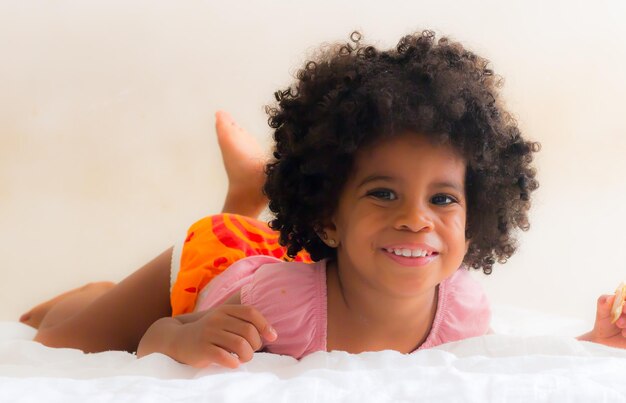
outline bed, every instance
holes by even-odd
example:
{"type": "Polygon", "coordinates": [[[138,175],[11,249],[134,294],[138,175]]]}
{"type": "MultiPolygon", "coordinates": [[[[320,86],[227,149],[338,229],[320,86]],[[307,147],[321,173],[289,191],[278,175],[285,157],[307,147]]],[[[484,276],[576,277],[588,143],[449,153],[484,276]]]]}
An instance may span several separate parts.
{"type": "Polygon", "coordinates": [[[258,352],[252,361],[235,370],[214,367],[196,369],[180,364],[161,354],[155,354],[139,359],[127,352],[110,352],[87,354],[71,349],[52,349],[31,341],[34,330],[17,322],[0,322],[0,402],[46,401],[57,402],[111,401],[152,402],[180,401],[313,402],[375,401],[500,402],[626,402],[626,351],[575,340],[573,336],[588,330],[589,324],[580,320],[538,313],[507,306],[495,306],[492,324],[495,334],[461,341],[407,355],[389,351],[353,355],[341,352],[315,353],[300,360],[258,352]]]}

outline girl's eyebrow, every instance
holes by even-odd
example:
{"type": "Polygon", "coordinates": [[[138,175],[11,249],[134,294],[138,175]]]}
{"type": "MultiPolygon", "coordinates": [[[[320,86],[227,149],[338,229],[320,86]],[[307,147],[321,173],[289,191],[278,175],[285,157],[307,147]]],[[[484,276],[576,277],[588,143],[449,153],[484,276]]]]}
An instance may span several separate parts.
{"type": "MultiPolygon", "coordinates": [[[[394,177],[386,175],[378,174],[374,174],[368,176],[361,181],[356,187],[359,188],[366,184],[370,182],[377,181],[388,181],[392,182],[397,181],[394,177]]],[[[440,188],[451,188],[461,193],[464,193],[463,185],[458,183],[444,180],[445,181],[434,182],[431,187],[440,188]]]]}
{"type": "Polygon", "coordinates": [[[380,181],[394,181],[394,178],[391,176],[378,174],[374,174],[368,176],[361,181],[357,186],[357,188],[358,188],[370,182],[382,180],[380,181]]]}
{"type": "Polygon", "coordinates": [[[441,181],[443,182],[437,182],[433,184],[433,187],[440,188],[444,187],[447,188],[451,188],[459,192],[463,193],[465,191],[464,190],[462,185],[455,182],[441,181]]]}

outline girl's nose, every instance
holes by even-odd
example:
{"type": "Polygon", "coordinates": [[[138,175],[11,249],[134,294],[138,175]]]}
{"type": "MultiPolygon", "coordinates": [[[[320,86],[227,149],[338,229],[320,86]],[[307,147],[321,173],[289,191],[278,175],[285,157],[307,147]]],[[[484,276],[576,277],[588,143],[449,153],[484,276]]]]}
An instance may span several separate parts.
{"type": "Polygon", "coordinates": [[[399,230],[406,230],[415,232],[426,231],[431,231],[434,227],[434,223],[431,210],[427,206],[421,205],[418,203],[412,203],[403,206],[399,206],[395,221],[395,228],[399,230]]]}

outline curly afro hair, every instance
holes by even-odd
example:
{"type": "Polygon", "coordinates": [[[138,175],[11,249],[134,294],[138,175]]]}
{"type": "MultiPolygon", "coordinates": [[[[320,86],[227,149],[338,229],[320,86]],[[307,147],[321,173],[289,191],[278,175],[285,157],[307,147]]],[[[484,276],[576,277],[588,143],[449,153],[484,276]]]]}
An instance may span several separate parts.
{"type": "Polygon", "coordinates": [[[266,166],[267,179],[264,188],[274,217],[269,226],[280,232],[280,243],[288,248],[288,255],[294,257],[302,248],[309,252],[313,260],[336,257],[336,250],[323,243],[318,235],[337,207],[340,193],[351,172],[356,153],[364,147],[387,137],[413,132],[429,136],[435,142],[449,144],[460,152],[467,164],[465,181],[467,204],[466,238],[470,240],[470,247],[464,259],[464,265],[490,273],[495,262],[504,263],[516,250],[515,229],[529,230],[528,214],[531,193],[538,188],[535,170],[532,166],[533,154],[539,150],[539,143],[527,141],[522,136],[514,119],[505,110],[498,96],[502,81],[488,66],[489,62],[447,38],[437,39],[431,30],[403,37],[394,49],[382,50],[361,43],[361,33],[353,32],[347,44],[331,46],[322,51],[315,61],[309,61],[297,74],[297,81],[285,90],[276,92],[277,105],[267,108],[269,125],[274,129],[275,156],[266,166]]]}

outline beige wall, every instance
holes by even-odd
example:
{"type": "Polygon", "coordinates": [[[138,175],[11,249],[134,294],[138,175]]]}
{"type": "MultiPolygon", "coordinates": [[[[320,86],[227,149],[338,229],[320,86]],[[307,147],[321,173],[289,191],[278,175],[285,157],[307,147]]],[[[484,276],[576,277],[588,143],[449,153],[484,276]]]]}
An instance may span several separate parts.
{"type": "Polygon", "coordinates": [[[320,42],[346,39],[351,30],[359,27],[370,41],[392,46],[400,35],[427,26],[454,37],[493,61],[495,70],[507,79],[504,94],[527,136],[544,143],[539,161],[541,188],[536,199],[531,232],[524,234],[519,254],[483,281],[493,301],[592,319],[597,294],[612,290],[626,276],[624,227],[626,223],[626,115],[622,108],[626,91],[625,2],[471,1],[340,2],[321,0],[299,7],[295,1],[248,2],[175,1],[13,1],[0,1],[0,262],[0,319],[12,319],[38,301],[91,280],[119,280],[174,242],[194,219],[219,210],[225,190],[225,178],[213,131],[213,112],[220,107],[228,110],[264,144],[270,144],[262,106],[272,100],[273,91],[286,84],[305,56],[320,42]]]}

